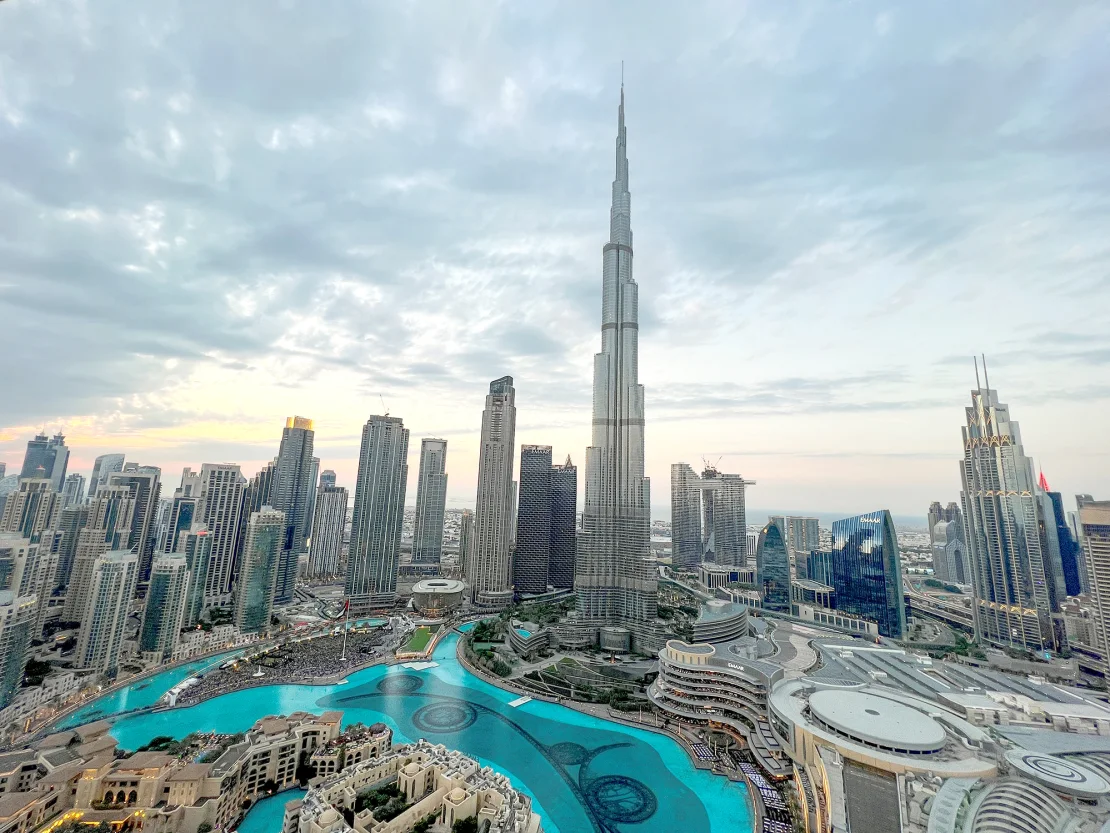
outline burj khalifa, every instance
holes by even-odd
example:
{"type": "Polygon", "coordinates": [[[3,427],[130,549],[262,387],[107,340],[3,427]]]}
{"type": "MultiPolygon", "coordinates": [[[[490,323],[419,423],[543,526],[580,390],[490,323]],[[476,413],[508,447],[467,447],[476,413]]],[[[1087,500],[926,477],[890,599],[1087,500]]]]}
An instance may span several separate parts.
{"type": "Polygon", "coordinates": [[[657,616],[657,573],[649,551],[650,487],[644,464],[644,389],[638,380],[638,287],[633,278],[633,253],[624,97],[622,85],[616,145],[616,175],[613,182],[609,241],[603,246],[601,351],[594,356],[592,443],[586,450],[585,502],[575,568],[578,624],[600,640],[602,647],[647,652],[659,649],[663,634],[657,616]]]}

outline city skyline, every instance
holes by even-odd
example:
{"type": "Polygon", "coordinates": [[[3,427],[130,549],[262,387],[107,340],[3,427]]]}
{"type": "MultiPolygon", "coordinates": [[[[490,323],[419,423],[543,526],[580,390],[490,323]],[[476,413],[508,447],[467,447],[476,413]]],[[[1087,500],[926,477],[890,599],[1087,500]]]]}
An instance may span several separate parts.
{"type": "Polygon", "coordinates": [[[292,12],[230,20],[222,36],[203,15],[180,21],[159,8],[145,13],[174,36],[157,48],[108,6],[89,11],[88,28],[18,3],[0,40],[18,96],[2,103],[4,137],[26,164],[6,173],[0,308],[15,344],[48,327],[64,335],[31,362],[1,367],[0,457],[11,471],[30,435],[62,429],[73,452],[69,467],[87,473],[96,454],[122,449],[171,475],[203,461],[235,461],[249,474],[270,459],[273,427],[290,413],[314,413],[322,458],[353,485],[360,423],[385,400],[417,436],[443,436],[453,447],[450,504],[462,505],[476,483],[478,436],[472,418],[485,379],[513,374],[522,406],[517,440],[579,457],[588,443],[589,366],[596,315],[592,277],[611,101],[625,58],[638,180],[643,379],[650,401],[646,475],[663,484],[672,462],[704,458],[758,480],[761,504],[846,513],[877,504],[904,515],[960,489],[951,426],[967,398],[969,357],[984,351],[1043,467],[1062,494],[1110,492],[1107,440],[1098,429],[1110,392],[1108,339],[1098,317],[1109,290],[1096,267],[1103,249],[1093,206],[1106,203],[1105,183],[1087,175],[1108,152],[1084,137],[1100,110],[1096,91],[1073,80],[1107,65],[1091,46],[1107,9],[985,11],[978,21],[938,20],[913,7],[884,12],[821,5],[798,21],[769,4],[715,13],[712,40],[692,14],[647,7],[631,22],[616,7],[598,6],[596,26],[537,10],[488,10],[465,47],[455,43],[462,9],[417,22],[398,10],[347,11],[306,21],[292,12]],[[264,56],[216,46],[215,65],[201,59],[198,42],[239,43],[245,21],[267,27],[266,52],[309,52],[294,85],[264,56]],[[212,73],[233,60],[239,82],[232,100],[212,73]],[[66,61],[47,65],[25,43],[57,43],[66,61]],[[854,71],[836,68],[843,39],[861,46],[854,71]],[[870,320],[871,338],[846,338],[838,321],[870,320]],[[46,114],[46,102],[73,112],[74,124],[64,130],[46,114]],[[134,63],[122,73],[106,57],[126,51],[134,63]],[[539,27],[552,36],[540,43],[517,36],[539,27]],[[302,29],[342,33],[341,37],[302,38],[302,29]],[[36,234],[21,233],[27,217],[42,217],[36,234]],[[62,384],[39,367],[68,367],[62,384]]]}

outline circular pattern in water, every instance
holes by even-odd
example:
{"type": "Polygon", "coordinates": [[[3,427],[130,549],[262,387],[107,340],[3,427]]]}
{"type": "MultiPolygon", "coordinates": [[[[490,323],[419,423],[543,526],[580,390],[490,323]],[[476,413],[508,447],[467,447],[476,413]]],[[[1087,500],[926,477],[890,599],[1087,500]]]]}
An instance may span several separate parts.
{"type": "Polygon", "coordinates": [[[423,680],[415,675],[407,674],[405,675],[387,675],[378,682],[376,688],[380,693],[385,694],[405,695],[414,693],[424,686],[423,680]]]}
{"type": "Polygon", "coordinates": [[[577,743],[568,741],[557,743],[547,748],[547,754],[550,759],[564,766],[579,766],[587,762],[589,758],[589,753],[585,747],[577,743]]]}
{"type": "Polygon", "coordinates": [[[607,775],[591,780],[586,787],[585,792],[587,800],[598,815],[615,823],[631,824],[642,823],[654,815],[658,807],[658,802],[654,792],[641,781],[621,775],[607,775]]]}
{"type": "Polygon", "coordinates": [[[455,733],[470,727],[477,721],[478,711],[468,703],[456,701],[429,704],[419,709],[412,715],[412,721],[415,727],[422,731],[441,733],[455,733]]]}

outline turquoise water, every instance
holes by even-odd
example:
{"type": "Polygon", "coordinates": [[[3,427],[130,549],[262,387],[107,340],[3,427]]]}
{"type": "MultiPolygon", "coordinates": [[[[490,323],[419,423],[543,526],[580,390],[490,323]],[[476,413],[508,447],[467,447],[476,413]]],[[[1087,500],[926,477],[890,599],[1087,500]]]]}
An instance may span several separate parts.
{"type": "Polygon", "coordinates": [[[97,699],[76,711],[57,725],[57,729],[65,729],[104,718],[121,714],[154,705],[168,690],[189,677],[210,667],[225,661],[228,657],[243,652],[236,650],[198,660],[152,676],[97,699]]]}
{"type": "Polygon", "coordinates": [[[286,802],[301,799],[307,791],[297,789],[286,791],[259,801],[250,809],[242,824],[237,829],[239,833],[280,833],[282,826],[286,802]]]}
{"type": "Polygon", "coordinates": [[[517,633],[526,639],[531,636],[531,632],[525,629],[520,628],[516,628],[517,633]]]}
{"type": "MultiPolygon", "coordinates": [[[[383,721],[393,729],[397,743],[423,737],[459,750],[508,775],[520,789],[532,797],[549,833],[746,833],[752,829],[745,787],[695,769],[679,745],[660,735],[615,724],[553,704],[534,700],[516,709],[506,705],[517,697],[470,674],[455,659],[457,634],[448,634],[433,652],[439,667],[417,672],[398,666],[378,666],[350,675],[348,684],[323,686],[277,685],[230,693],[187,708],[125,716],[116,720],[112,732],[124,749],[135,749],[159,734],[181,737],[192,731],[236,732],[246,730],[262,715],[297,711],[344,710],[344,723],[383,721]]],[[[265,831],[244,824],[242,831],[272,833],[277,827],[265,831]]],[[[287,798],[276,802],[275,818],[279,818],[287,798]]]]}

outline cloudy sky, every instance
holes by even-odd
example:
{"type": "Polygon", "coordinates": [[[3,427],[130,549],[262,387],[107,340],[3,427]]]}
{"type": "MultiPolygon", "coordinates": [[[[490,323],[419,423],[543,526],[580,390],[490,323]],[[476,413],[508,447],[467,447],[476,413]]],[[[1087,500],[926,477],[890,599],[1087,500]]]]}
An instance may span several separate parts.
{"type": "Polygon", "coordinates": [[[548,444],[581,463],[588,436],[591,354],[598,349],[601,247],[606,237],[621,59],[625,65],[637,279],[641,288],[641,378],[647,389],[647,462],[659,515],[667,510],[670,463],[706,459],[758,481],[748,503],[766,508],[923,514],[929,499],[957,499],[962,415],[975,379],[971,355],[986,352],[992,381],[1021,423],[1026,446],[1055,488],[1110,497],[1110,4],[1011,1],[883,4],[864,2],[468,2],[8,0],[0,4],[0,315],[7,358],[0,363],[0,459],[18,467],[26,441],[40,426],[67,433],[78,472],[107,450],[162,467],[172,488],[183,465],[239,461],[248,476],[274,454],[286,415],[314,417],[322,464],[352,486],[361,424],[384,406],[412,429],[412,478],[421,435],[449,439],[450,504],[473,503],[479,419],[488,380],[507,373],[518,382],[518,442],[548,444]]]}

